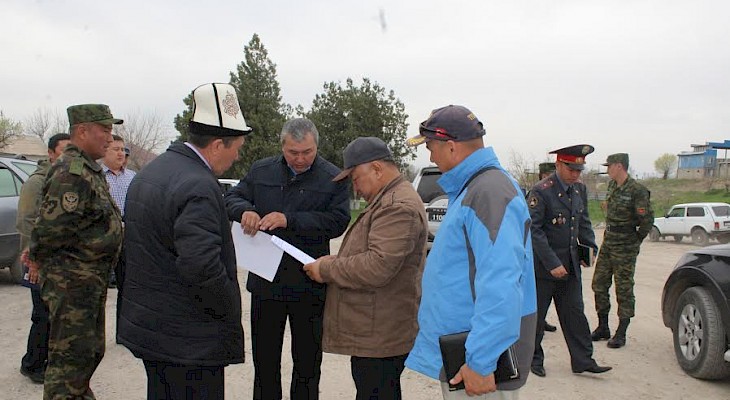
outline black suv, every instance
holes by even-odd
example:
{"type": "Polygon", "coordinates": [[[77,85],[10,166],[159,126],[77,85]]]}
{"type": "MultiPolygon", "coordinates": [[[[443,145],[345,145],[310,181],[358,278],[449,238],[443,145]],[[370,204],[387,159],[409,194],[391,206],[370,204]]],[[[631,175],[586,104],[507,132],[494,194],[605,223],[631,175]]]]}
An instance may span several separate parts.
{"type": "Polygon", "coordinates": [[[730,377],[730,245],[717,245],[687,252],[679,261],[665,284],[662,297],[662,313],[664,325],[672,330],[676,357],[682,369],[691,376],[701,379],[722,379],[730,377]]]}

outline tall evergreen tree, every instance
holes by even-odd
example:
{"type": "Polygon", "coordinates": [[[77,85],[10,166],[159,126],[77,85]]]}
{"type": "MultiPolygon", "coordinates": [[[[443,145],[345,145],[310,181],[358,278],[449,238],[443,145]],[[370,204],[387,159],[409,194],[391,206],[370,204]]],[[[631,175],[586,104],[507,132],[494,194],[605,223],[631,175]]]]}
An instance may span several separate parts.
{"type": "MultiPolygon", "coordinates": [[[[276,65],[268,58],[268,52],[256,33],[244,48],[244,59],[230,75],[230,82],[236,89],[240,107],[248,125],[253,128],[253,132],[246,138],[246,143],[241,150],[241,157],[228,171],[225,175],[234,178],[241,178],[255,160],[280,153],[279,133],[285,121],[292,113],[290,105],[282,103],[279,84],[277,80],[276,65]]],[[[189,121],[192,116],[192,98],[190,94],[184,101],[188,108],[175,118],[175,125],[180,134],[180,139],[185,139],[187,135],[187,129],[189,121]]]]}
{"type": "Polygon", "coordinates": [[[177,139],[181,141],[187,141],[189,132],[189,123],[192,117],[193,105],[193,98],[192,92],[182,100],[187,108],[180,114],[176,115],[174,119],[174,123],[176,130],[180,133],[177,139]]]}
{"type": "Polygon", "coordinates": [[[372,83],[370,79],[364,78],[361,85],[357,87],[349,77],[343,87],[336,82],[324,83],[324,93],[315,96],[311,110],[306,112],[300,107],[298,112],[313,121],[321,133],[319,148],[319,154],[336,165],[343,166],[342,151],[349,142],[360,136],[375,136],[387,143],[393,152],[394,160],[404,171],[408,160],[414,159],[415,149],[406,146],[408,123],[404,105],[395,95],[393,91],[388,91],[377,83],[372,83]]]}

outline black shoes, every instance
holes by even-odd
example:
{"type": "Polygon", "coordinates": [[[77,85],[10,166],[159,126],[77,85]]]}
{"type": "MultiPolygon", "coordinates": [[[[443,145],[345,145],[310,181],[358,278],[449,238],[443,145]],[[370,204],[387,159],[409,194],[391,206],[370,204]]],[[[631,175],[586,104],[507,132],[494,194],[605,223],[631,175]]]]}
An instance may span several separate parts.
{"type": "Polygon", "coordinates": [[[573,373],[579,373],[588,372],[596,374],[603,373],[612,370],[612,367],[606,366],[600,366],[596,364],[581,370],[575,369],[573,369],[573,373]]]}
{"type": "Polygon", "coordinates": [[[29,378],[33,383],[42,384],[44,383],[44,372],[34,372],[27,370],[21,366],[20,369],[20,373],[25,376],[29,378]]]}
{"type": "Polygon", "coordinates": [[[531,372],[536,375],[540,377],[544,377],[546,376],[546,372],[543,366],[541,365],[532,365],[531,368],[531,372]]]}
{"type": "Polygon", "coordinates": [[[544,330],[547,332],[555,332],[557,329],[557,327],[546,322],[544,324],[544,330]]]}
{"type": "Polygon", "coordinates": [[[626,339],[625,335],[616,334],[608,341],[607,346],[607,347],[612,348],[620,348],[626,345],[626,339]]]}
{"type": "Polygon", "coordinates": [[[614,336],[607,342],[607,347],[612,348],[620,348],[626,345],[626,334],[627,328],[630,322],[629,317],[624,319],[620,319],[620,322],[614,336]]]}
{"type": "Polygon", "coordinates": [[[607,325],[600,325],[592,332],[591,337],[592,341],[594,341],[607,340],[611,338],[611,334],[609,329],[607,325]]]}

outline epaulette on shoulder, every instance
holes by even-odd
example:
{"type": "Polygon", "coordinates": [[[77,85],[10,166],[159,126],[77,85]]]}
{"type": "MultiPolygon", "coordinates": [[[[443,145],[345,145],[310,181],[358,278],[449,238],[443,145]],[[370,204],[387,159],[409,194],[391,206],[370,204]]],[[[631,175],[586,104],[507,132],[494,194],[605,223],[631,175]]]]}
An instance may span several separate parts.
{"type": "Polygon", "coordinates": [[[69,173],[75,175],[81,175],[83,171],[84,161],[81,157],[74,157],[71,161],[69,167],[69,173]]]}
{"type": "Polygon", "coordinates": [[[541,189],[545,189],[553,186],[554,184],[554,180],[548,178],[541,182],[540,187],[541,189]]]}

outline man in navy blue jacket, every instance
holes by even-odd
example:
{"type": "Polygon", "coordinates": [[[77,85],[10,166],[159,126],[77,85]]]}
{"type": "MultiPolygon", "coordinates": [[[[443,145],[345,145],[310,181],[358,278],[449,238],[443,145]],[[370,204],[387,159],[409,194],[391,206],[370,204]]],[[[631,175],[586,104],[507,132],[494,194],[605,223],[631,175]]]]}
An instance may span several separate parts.
{"type": "MultiPolygon", "coordinates": [[[[283,155],[271,157],[256,161],[242,180],[224,196],[229,218],[234,221],[240,221],[245,234],[253,235],[260,230],[278,236],[316,258],[330,254],[329,240],[344,234],[350,220],[349,197],[346,183],[331,181],[341,170],[317,154],[319,134],[313,122],[303,118],[297,118],[287,121],[280,134],[283,155]]],[[[293,368],[290,392],[290,399],[318,399],[321,360],[322,323],[326,286],[309,279],[302,269],[302,264],[285,253],[272,283],[249,272],[246,289],[251,293],[251,315],[252,349],[255,371],[253,399],[282,399],[280,364],[285,325],[288,318],[291,331],[293,368]]]]}
{"type": "Polygon", "coordinates": [[[223,400],[225,396],[224,366],[244,362],[241,298],[233,243],[230,226],[216,176],[223,174],[239,156],[239,151],[251,129],[246,124],[238,104],[235,90],[230,84],[214,83],[200,86],[193,91],[194,110],[187,143],[176,142],[138,173],[130,185],[126,198],[125,225],[126,265],[121,313],[118,323],[118,340],[137,357],[143,359],[148,381],[147,399],[180,399],[223,400]]]}

